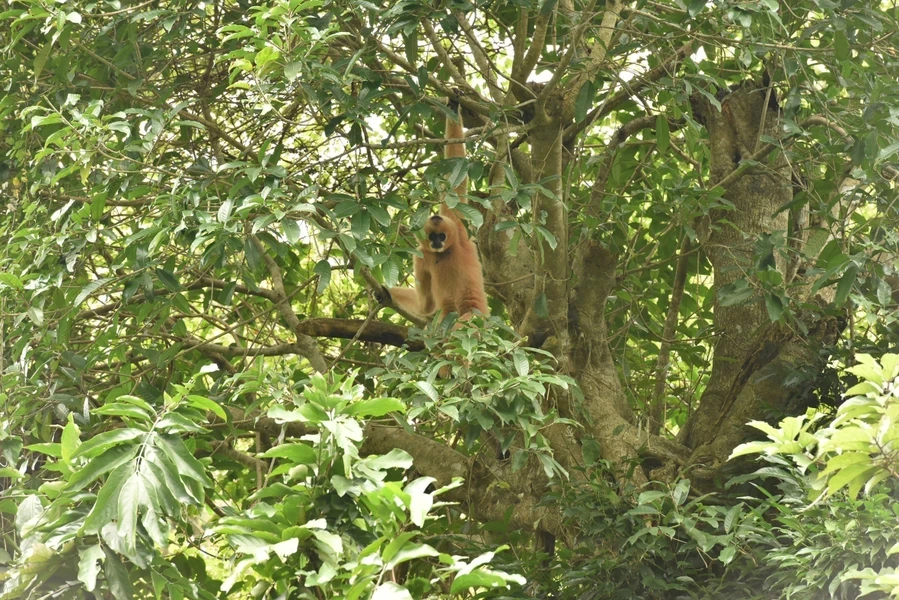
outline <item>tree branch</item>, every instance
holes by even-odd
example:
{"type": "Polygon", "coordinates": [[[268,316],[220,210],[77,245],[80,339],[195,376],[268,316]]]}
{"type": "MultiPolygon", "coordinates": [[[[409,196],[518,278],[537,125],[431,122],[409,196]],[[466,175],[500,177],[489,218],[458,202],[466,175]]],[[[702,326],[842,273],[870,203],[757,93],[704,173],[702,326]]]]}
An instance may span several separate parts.
{"type": "Polygon", "coordinates": [[[297,342],[298,354],[306,358],[316,371],[323,373],[327,371],[327,364],[314,339],[302,332],[299,319],[292,309],[288,296],[285,289],[280,269],[274,259],[270,257],[261,243],[255,235],[250,234],[250,238],[265,262],[272,280],[273,290],[277,296],[275,303],[279,313],[295,334],[297,342]]]}
{"type": "MultiPolygon", "coordinates": [[[[528,99],[523,97],[522,92],[528,89],[526,82],[536,65],[543,50],[548,26],[550,21],[550,15],[541,13],[536,19],[532,38],[528,41],[527,30],[527,23],[528,19],[526,11],[522,8],[522,17],[519,22],[519,29],[516,33],[515,46],[516,44],[515,58],[519,57],[525,46],[530,42],[528,49],[516,68],[513,59],[513,68],[511,76],[510,94],[522,101],[528,99]],[[520,27],[523,21],[525,26],[520,27]]],[[[511,98],[506,104],[510,103],[511,98]]]]}

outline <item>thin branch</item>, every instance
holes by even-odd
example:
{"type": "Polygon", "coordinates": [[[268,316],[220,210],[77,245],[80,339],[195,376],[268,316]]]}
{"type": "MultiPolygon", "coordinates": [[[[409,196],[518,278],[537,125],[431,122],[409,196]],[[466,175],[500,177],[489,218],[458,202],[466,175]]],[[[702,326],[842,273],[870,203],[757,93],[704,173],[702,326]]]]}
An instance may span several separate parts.
{"type": "Polygon", "coordinates": [[[212,443],[212,454],[218,454],[250,468],[256,470],[260,468],[264,469],[268,469],[268,463],[239,451],[231,447],[228,441],[218,441],[212,443]]]}
{"type": "Polygon", "coordinates": [[[492,138],[496,136],[527,132],[532,128],[532,124],[509,126],[501,129],[490,126],[479,127],[468,130],[463,138],[418,138],[411,140],[387,143],[379,143],[361,144],[356,147],[369,148],[374,150],[393,149],[399,149],[430,145],[436,145],[443,146],[449,144],[461,143],[492,138]]]}
{"type": "Polygon", "coordinates": [[[280,269],[274,260],[267,252],[255,235],[250,234],[250,239],[262,257],[266,265],[272,280],[273,290],[277,295],[276,307],[281,315],[295,334],[300,355],[304,356],[316,371],[324,374],[327,370],[327,364],[314,339],[301,331],[301,323],[292,308],[285,289],[280,269]]]}
{"type": "Polygon", "coordinates": [[[478,66],[481,75],[486,81],[492,97],[495,102],[502,103],[504,96],[503,90],[499,86],[497,82],[497,73],[501,72],[490,59],[486,51],[474,33],[472,26],[463,12],[459,10],[453,10],[452,12],[465,34],[474,59],[478,66]]]}
{"type": "Polygon", "coordinates": [[[617,148],[632,135],[643,129],[654,127],[656,122],[656,115],[647,115],[635,118],[622,125],[612,137],[605,150],[605,162],[600,168],[597,178],[592,186],[590,204],[592,210],[599,214],[598,208],[604,198],[606,184],[610,175],[617,148]]]}
{"type": "Polygon", "coordinates": [[[622,5],[621,0],[607,0],[598,33],[589,53],[586,67],[578,72],[566,85],[564,101],[564,114],[573,115],[577,94],[585,82],[593,79],[607,58],[609,49],[613,44],[616,34],[616,25],[620,17],[622,5]]]}
{"type": "MultiPolygon", "coordinates": [[[[527,24],[516,34],[521,34],[521,39],[516,39],[516,45],[521,44],[522,50],[529,42],[529,48],[520,63],[517,70],[513,68],[511,79],[510,93],[518,97],[518,92],[527,89],[526,81],[537,64],[544,47],[546,35],[551,16],[541,12],[536,19],[532,38],[528,41],[527,32],[527,24]]],[[[518,49],[516,49],[516,58],[519,54],[518,49]]]]}
{"type": "MultiPolygon", "coordinates": [[[[483,116],[489,117],[491,111],[484,104],[474,90],[470,88],[466,88],[466,94],[460,95],[454,92],[454,90],[441,81],[433,74],[428,74],[428,81],[440,95],[446,96],[458,100],[460,104],[470,111],[483,116]]],[[[411,74],[417,76],[418,72],[413,66],[378,39],[376,37],[374,41],[380,51],[387,56],[390,61],[411,74]]],[[[353,30],[352,32],[358,36],[359,34],[353,30]]],[[[365,39],[360,36],[359,39],[365,39]]]]}
{"type": "Polygon", "coordinates": [[[442,40],[439,38],[428,20],[422,20],[421,24],[435,52],[446,70],[449,72],[450,76],[457,85],[464,87],[467,91],[470,87],[464,76],[450,58],[442,44],[442,40]]]}
{"type": "Polygon", "coordinates": [[[670,74],[674,63],[693,51],[694,42],[692,40],[681,47],[656,67],[645,74],[635,78],[629,82],[627,88],[607,98],[604,103],[590,112],[584,120],[568,127],[563,134],[563,138],[566,142],[597,121],[605,117],[631,97],[637,94],[654,82],[666,75],[670,74]]]}
{"type": "MultiPolygon", "coordinates": [[[[596,4],[596,0],[592,0],[589,6],[585,8],[582,12],[584,19],[575,29],[571,35],[567,50],[555,67],[551,78],[542,89],[539,94],[536,101],[536,113],[540,118],[544,113],[547,100],[552,94],[566,73],[569,65],[579,47],[581,38],[591,23],[592,17],[592,13],[596,4]]],[[[605,24],[605,15],[603,21],[605,24]]]]}
{"type": "MultiPolygon", "coordinates": [[[[126,304],[133,305],[138,305],[146,301],[145,294],[136,294],[126,303],[120,300],[114,301],[95,308],[82,310],[76,315],[75,320],[81,320],[104,316],[117,310],[126,304]]],[[[184,291],[193,291],[211,287],[220,289],[226,286],[228,282],[205,277],[201,277],[196,281],[184,287],[184,291]]],[[[236,285],[235,291],[268,299],[273,302],[278,302],[278,295],[272,290],[261,288],[254,290],[242,285],[236,285]]],[[[167,289],[154,290],[154,295],[163,297],[175,293],[167,289]]]]}
{"type": "Polygon", "coordinates": [[[663,329],[661,342],[655,372],[655,381],[652,400],[650,407],[649,434],[658,435],[665,421],[665,409],[664,394],[668,371],[672,343],[675,338],[680,308],[684,294],[687,275],[687,269],[691,252],[691,244],[688,237],[684,236],[681,245],[677,262],[668,311],[663,329]]]}
{"type": "Polygon", "coordinates": [[[123,14],[137,11],[147,6],[154,4],[157,0],[146,0],[144,2],[118,10],[104,13],[83,13],[82,16],[86,19],[95,19],[106,18],[123,14]]]}

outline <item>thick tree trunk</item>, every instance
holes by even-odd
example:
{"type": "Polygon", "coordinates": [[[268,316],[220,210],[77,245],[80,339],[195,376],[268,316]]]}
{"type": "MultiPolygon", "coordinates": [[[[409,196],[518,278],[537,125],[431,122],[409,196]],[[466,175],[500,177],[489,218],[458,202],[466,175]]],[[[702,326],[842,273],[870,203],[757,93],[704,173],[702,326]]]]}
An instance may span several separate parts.
{"type": "MultiPolygon", "coordinates": [[[[715,332],[713,370],[697,411],[691,415],[678,435],[678,441],[694,450],[690,462],[691,478],[711,481],[734,447],[750,435],[745,422],[781,412],[796,392],[784,385],[787,372],[813,360],[814,350],[795,338],[789,329],[771,323],[765,303],[757,292],[748,302],[727,306],[717,296],[715,306],[715,332]]],[[[761,236],[788,230],[788,211],[777,211],[793,198],[789,166],[776,153],[767,157],[766,163],[753,168],[726,187],[724,199],[733,205],[733,209],[714,211],[704,227],[703,247],[714,268],[714,283],[716,290],[742,279],[758,289],[755,274],[758,268],[755,245],[761,236]]],[[[721,181],[762,146],[761,136],[779,137],[780,114],[773,90],[766,86],[746,84],[722,97],[720,111],[704,98],[694,100],[694,114],[708,128],[711,148],[711,169],[713,181],[721,181]]],[[[787,268],[780,256],[774,256],[773,266],[783,275],[787,268]]]]}

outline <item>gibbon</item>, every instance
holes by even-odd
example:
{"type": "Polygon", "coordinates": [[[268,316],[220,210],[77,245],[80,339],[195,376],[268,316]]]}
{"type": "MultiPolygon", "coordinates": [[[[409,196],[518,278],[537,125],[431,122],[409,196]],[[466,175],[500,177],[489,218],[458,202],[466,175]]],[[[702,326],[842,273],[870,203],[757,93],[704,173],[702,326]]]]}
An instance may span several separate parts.
{"type": "MultiPolygon", "coordinates": [[[[424,227],[425,238],[420,243],[421,257],[415,257],[414,262],[415,289],[400,287],[391,287],[389,293],[394,302],[407,311],[422,317],[429,317],[440,309],[442,318],[455,311],[461,320],[469,318],[474,309],[487,316],[489,312],[483,281],[482,268],[475,243],[470,239],[464,224],[456,211],[448,207],[445,201],[441,203],[439,214],[430,217],[424,227]]],[[[456,118],[447,117],[445,133],[446,139],[461,139],[464,135],[461,117],[456,106],[451,103],[456,118]]],[[[464,158],[466,154],[464,142],[446,144],[445,158],[464,158]]],[[[456,189],[460,202],[467,203],[467,177],[456,189]]]]}

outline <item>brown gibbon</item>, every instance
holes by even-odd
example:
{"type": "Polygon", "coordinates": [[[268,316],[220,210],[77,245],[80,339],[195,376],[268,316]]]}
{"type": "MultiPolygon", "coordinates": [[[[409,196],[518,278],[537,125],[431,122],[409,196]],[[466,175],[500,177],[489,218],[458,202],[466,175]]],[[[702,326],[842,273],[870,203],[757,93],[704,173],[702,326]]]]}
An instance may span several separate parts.
{"type": "MultiPolygon", "coordinates": [[[[440,310],[442,319],[452,312],[457,312],[460,320],[469,318],[475,309],[486,316],[489,312],[483,281],[482,268],[475,243],[469,237],[465,225],[455,210],[448,207],[445,200],[441,203],[439,214],[430,217],[424,227],[425,238],[421,240],[419,248],[423,256],[414,258],[415,288],[391,287],[389,292],[394,302],[407,311],[422,317],[428,317],[440,310]]],[[[462,139],[464,134],[461,116],[457,109],[458,105],[451,102],[450,106],[456,114],[446,120],[445,139],[462,139]]],[[[446,144],[445,153],[446,158],[464,158],[466,154],[465,144],[461,142],[446,144]]],[[[460,202],[467,203],[467,188],[468,182],[467,177],[455,189],[460,202]]]]}

